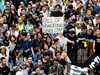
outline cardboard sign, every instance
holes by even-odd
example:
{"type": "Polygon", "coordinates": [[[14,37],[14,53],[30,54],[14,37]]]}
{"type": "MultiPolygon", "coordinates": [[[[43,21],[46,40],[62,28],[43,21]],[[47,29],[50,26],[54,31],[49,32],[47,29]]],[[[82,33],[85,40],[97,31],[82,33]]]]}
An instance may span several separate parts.
{"type": "Polygon", "coordinates": [[[63,17],[43,17],[42,20],[42,33],[63,33],[64,19],[63,17]]]}

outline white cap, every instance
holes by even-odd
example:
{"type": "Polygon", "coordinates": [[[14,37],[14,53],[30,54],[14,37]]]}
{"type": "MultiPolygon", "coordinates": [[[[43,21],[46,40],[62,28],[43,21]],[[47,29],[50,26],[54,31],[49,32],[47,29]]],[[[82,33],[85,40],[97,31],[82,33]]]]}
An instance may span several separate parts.
{"type": "Polygon", "coordinates": [[[36,4],[33,4],[32,7],[37,7],[36,4]]]}

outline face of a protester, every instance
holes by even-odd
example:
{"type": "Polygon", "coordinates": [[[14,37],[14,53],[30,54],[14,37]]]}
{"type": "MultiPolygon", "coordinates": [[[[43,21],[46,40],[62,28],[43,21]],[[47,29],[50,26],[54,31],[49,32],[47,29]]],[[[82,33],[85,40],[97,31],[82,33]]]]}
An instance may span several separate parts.
{"type": "Polygon", "coordinates": [[[22,10],[21,13],[24,14],[26,13],[26,10],[22,10]]]}
{"type": "Polygon", "coordinates": [[[84,4],[83,9],[86,9],[86,5],[85,6],[84,4]]]}
{"type": "Polygon", "coordinates": [[[96,35],[99,35],[100,34],[100,30],[96,30],[96,35]]]}
{"type": "Polygon", "coordinates": [[[57,71],[52,73],[54,74],[52,75],[57,75],[57,71]]]}
{"type": "Polygon", "coordinates": [[[5,10],[5,13],[10,13],[10,10],[5,10]]]}
{"type": "Polygon", "coordinates": [[[22,18],[19,18],[18,21],[20,23],[24,22],[23,21],[22,18]]]}
{"type": "Polygon", "coordinates": [[[45,6],[41,9],[44,11],[46,11],[46,6],[45,6]]]}
{"type": "Polygon", "coordinates": [[[78,5],[80,2],[80,0],[75,1],[77,2],[78,5]]]}
{"type": "Polygon", "coordinates": [[[31,24],[30,23],[27,19],[27,24],[31,24]]]}
{"type": "Polygon", "coordinates": [[[47,61],[49,58],[48,54],[47,56],[44,56],[44,57],[47,61]]]}
{"type": "Polygon", "coordinates": [[[3,48],[1,49],[1,53],[5,53],[6,50],[3,48]]]}
{"type": "Polygon", "coordinates": [[[85,34],[87,31],[87,29],[82,29],[83,34],[85,34]]]}
{"type": "Polygon", "coordinates": [[[23,14],[21,18],[24,20],[25,18],[25,14],[24,16],[23,14]]]}
{"type": "Polygon", "coordinates": [[[14,10],[15,6],[14,8],[14,5],[11,5],[11,9],[14,10]]]}
{"type": "Polygon", "coordinates": [[[6,59],[3,59],[2,62],[3,65],[6,65],[6,59]]]}
{"type": "Polygon", "coordinates": [[[91,72],[87,75],[95,75],[93,74],[95,73],[91,72]]]}
{"type": "Polygon", "coordinates": [[[24,69],[26,68],[26,65],[25,64],[21,66],[23,70],[24,69]]]}
{"type": "Polygon", "coordinates": [[[28,32],[27,37],[29,40],[30,38],[30,34],[28,32]]]}
{"type": "Polygon", "coordinates": [[[40,72],[40,68],[37,68],[36,71],[37,74],[41,73],[40,72]]]}
{"type": "Polygon", "coordinates": [[[10,7],[10,3],[8,1],[6,4],[7,7],[10,7]]]}
{"type": "Polygon", "coordinates": [[[0,23],[2,26],[3,23],[3,19],[0,19],[0,23]]]}
{"type": "Polygon", "coordinates": [[[39,32],[38,34],[38,38],[42,39],[41,38],[42,36],[39,32]]]}
{"type": "Polygon", "coordinates": [[[22,2],[20,2],[20,6],[23,7],[24,7],[24,3],[22,2]]]}
{"type": "Polygon", "coordinates": [[[60,42],[60,41],[59,39],[57,42],[57,46],[60,42]]]}
{"type": "Polygon", "coordinates": [[[52,41],[51,40],[48,36],[47,41],[48,42],[52,41]]]}
{"type": "Polygon", "coordinates": [[[80,28],[81,28],[82,24],[78,24],[77,27],[80,28]]]}
{"type": "Polygon", "coordinates": [[[40,60],[38,60],[37,65],[40,66],[42,65],[42,61],[40,60]]]}
{"type": "Polygon", "coordinates": [[[94,4],[96,5],[98,1],[96,0],[94,0],[94,4]]]}
{"type": "Polygon", "coordinates": [[[96,21],[97,20],[99,19],[99,15],[97,13],[95,16],[96,21]]]}
{"type": "Polygon", "coordinates": [[[58,5],[56,8],[56,11],[59,11],[60,9],[60,7],[58,5]]]}
{"type": "Polygon", "coordinates": [[[92,21],[90,19],[88,23],[90,24],[88,25],[92,25],[92,21]]]}
{"type": "Polygon", "coordinates": [[[60,53],[57,53],[56,57],[58,58],[56,59],[60,59],[60,55],[61,57],[60,53]]]}
{"type": "Polygon", "coordinates": [[[55,66],[58,66],[59,61],[58,63],[58,61],[55,61],[53,62],[55,66]]]}
{"type": "Polygon", "coordinates": [[[33,10],[36,11],[36,8],[38,7],[32,7],[33,10]]]}
{"type": "Polygon", "coordinates": [[[7,19],[6,16],[3,16],[4,21],[7,19]]]}
{"type": "Polygon", "coordinates": [[[13,37],[11,37],[11,41],[15,41],[15,38],[13,37]]]}
{"type": "Polygon", "coordinates": [[[46,50],[48,49],[48,45],[46,43],[44,46],[45,51],[46,50]]]}
{"type": "Polygon", "coordinates": [[[22,34],[20,35],[23,40],[24,38],[26,37],[22,35],[22,34]]]}
{"type": "Polygon", "coordinates": [[[28,59],[28,63],[32,63],[32,57],[29,57],[28,59]]]}
{"type": "Polygon", "coordinates": [[[30,5],[29,4],[27,8],[30,10],[31,10],[32,6],[30,5]]]}
{"type": "Polygon", "coordinates": [[[61,51],[59,45],[57,48],[57,51],[61,52],[59,51],[61,51]]]}
{"type": "Polygon", "coordinates": [[[91,11],[89,9],[87,12],[87,15],[91,15],[91,11]]]}
{"type": "Polygon", "coordinates": [[[92,4],[92,2],[93,1],[89,0],[89,4],[92,4]]]}

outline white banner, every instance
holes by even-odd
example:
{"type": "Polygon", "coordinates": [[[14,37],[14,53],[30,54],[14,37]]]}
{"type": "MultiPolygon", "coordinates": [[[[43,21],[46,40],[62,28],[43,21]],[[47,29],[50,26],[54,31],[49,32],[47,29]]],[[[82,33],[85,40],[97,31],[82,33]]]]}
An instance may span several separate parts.
{"type": "Polygon", "coordinates": [[[63,17],[43,17],[42,20],[42,33],[63,33],[64,19],[63,17]]]}

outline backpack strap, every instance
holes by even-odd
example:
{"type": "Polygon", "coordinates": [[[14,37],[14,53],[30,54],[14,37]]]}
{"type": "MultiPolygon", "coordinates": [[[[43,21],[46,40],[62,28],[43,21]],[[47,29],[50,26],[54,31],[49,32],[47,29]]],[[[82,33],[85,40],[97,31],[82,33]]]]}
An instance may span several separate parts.
{"type": "Polygon", "coordinates": [[[5,32],[6,30],[6,25],[5,23],[4,30],[5,32]]]}

